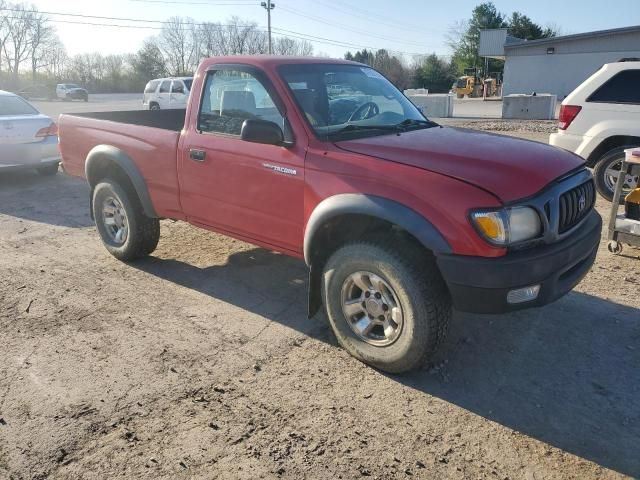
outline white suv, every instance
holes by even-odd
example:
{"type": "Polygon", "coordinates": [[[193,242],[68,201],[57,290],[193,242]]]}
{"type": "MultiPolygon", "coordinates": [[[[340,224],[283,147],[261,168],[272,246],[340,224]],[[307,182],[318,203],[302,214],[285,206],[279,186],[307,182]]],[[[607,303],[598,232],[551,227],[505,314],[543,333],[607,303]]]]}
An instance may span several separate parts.
{"type": "Polygon", "coordinates": [[[143,105],[150,110],[173,109],[186,109],[186,107],[193,81],[193,77],[181,77],[179,78],[170,78],[156,79],[148,82],[145,88],[143,98],[143,105]]]}
{"type": "MultiPolygon", "coordinates": [[[[612,199],[625,149],[640,146],[640,61],[624,61],[606,64],[578,87],[562,102],[559,118],[558,132],[550,135],[550,144],[569,150],[583,157],[587,162],[587,166],[594,168],[594,175],[596,186],[600,194],[609,200],[612,199]]],[[[638,185],[638,177],[627,175],[624,186],[623,196],[638,185]]]]}

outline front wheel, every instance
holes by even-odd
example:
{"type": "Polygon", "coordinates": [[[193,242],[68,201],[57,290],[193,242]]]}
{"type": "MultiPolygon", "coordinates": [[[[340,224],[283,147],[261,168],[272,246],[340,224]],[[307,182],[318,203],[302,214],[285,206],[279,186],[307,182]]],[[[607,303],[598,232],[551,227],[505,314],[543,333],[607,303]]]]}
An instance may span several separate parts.
{"type": "Polygon", "coordinates": [[[445,339],[451,314],[451,302],[449,294],[433,260],[426,257],[425,252],[411,246],[388,243],[363,243],[347,244],[337,250],[329,259],[323,272],[322,295],[327,315],[333,330],[340,344],[354,357],[381,370],[391,373],[402,373],[416,368],[432,355],[445,339]]]}
{"type": "Polygon", "coordinates": [[[135,193],[119,185],[115,180],[106,179],[95,186],[92,197],[92,209],[98,232],[107,250],[115,257],[123,261],[129,261],[146,256],[155,250],[159,240],[160,232],[159,219],[145,216],[141,205],[135,193]]]}
{"type": "MultiPolygon", "coordinates": [[[[596,188],[601,195],[609,201],[612,201],[616,185],[622,166],[622,162],[625,157],[624,149],[634,148],[630,144],[629,146],[619,147],[609,151],[599,159],[594,168],[594,177],[596,188]]],[[[625,196],[640,185],[638,176],[626,175],[625,178],[621,195],[621,201],[623,201],[625,196]]]]}

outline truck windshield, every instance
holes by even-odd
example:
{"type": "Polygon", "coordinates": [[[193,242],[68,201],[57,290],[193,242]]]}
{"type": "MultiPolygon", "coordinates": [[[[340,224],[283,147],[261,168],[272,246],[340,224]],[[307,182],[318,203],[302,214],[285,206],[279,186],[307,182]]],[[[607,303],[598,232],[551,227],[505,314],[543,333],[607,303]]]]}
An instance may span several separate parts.
{"type": "Polygon", "coordinates": [[[381,135],[412,129],[427,128],[436,124],[427,120],[417,108],[395,87],[384,77],[372,68],[358,65],[332,64],[296,64],[279,67],[279,73],[291,91],[296,102],[308,122],[319,137],[335,140],[358,137],[381,135]]]}

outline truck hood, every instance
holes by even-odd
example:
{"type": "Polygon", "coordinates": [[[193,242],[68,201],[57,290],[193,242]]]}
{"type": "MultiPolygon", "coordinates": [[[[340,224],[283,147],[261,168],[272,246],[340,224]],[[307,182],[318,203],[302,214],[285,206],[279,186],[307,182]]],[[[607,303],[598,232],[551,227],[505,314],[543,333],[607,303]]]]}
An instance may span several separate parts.
{"type": "Polygon", "coordinates": [[[449,176],[472,184],[492,193],[505,203],[532,196],[556,179],[584,164],[584,160],[569,152],[537,142],[525,140],[473,130],[449,127],[433,127],[404,133],[337,142],[338,147],[345,150],[412,166],[449,176]]]}

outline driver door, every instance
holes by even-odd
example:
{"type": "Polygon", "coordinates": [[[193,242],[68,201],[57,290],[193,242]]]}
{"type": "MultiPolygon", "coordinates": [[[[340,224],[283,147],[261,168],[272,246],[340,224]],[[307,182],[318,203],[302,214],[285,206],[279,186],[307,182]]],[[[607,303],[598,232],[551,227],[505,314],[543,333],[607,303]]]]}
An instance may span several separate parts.
{"type": "Polygon", "coordinates": [[[274,101],[274,91],[264,76],[254,68],[235,65],[218,67],[207,74],[196,126],[192,125],[182,138],[179,176],[182,207],[190,222],[203,225],[257,243],[300,254],[303,235],[304,162],[306,143],[300,140],[288,146],[260,144],[243,141],[240,137],[242,125],[245,119],[259,119],[271,121],[283,128],[286,124],[279,101],[274,101]]]}

